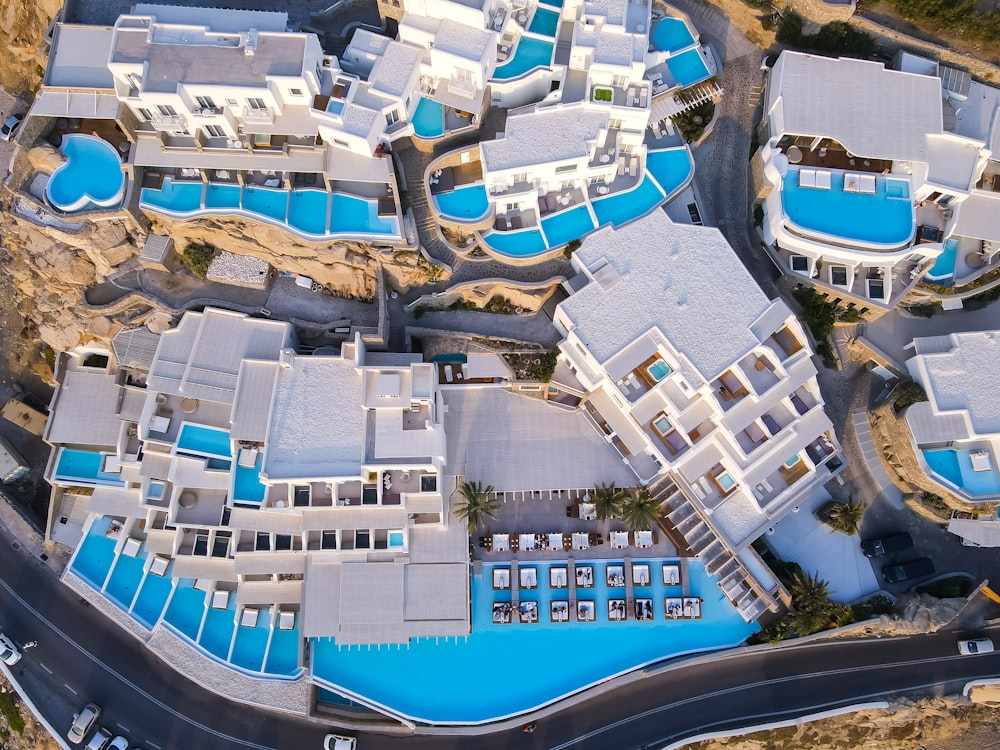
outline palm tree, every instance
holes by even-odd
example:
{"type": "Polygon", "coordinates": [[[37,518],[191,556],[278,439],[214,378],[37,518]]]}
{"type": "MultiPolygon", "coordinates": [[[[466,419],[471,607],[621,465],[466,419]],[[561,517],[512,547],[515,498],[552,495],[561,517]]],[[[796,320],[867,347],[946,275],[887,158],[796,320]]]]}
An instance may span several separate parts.
{"type": "Polygon", "coordinates": [[[646,488],[637,488],[625,499],[622,511],[623,518],[630,531],[650,530],[656,522],[659,516],[660,503],[654,499],[646,488]]]}
{"type": "Polygon", "coordinates": [[[614,483],[607,485],[602,482],[599,486],[595,487],[593,491],[593,502],[595,506],[596,515],[599,520],[607,520],[621,513],[626,494],[622,489],[616,487],[614,483]]]}
{"type": "Polygon", "coordinates": [[[860,523],[866,510],[866,505],[848,499],[847,501],[834,503],[828,511],[828,524],[834,530],[849,536],[858,533],[860,523]]]}
{"type": "Polygon", "coordinates": [[[828,583],[815,575],[798,570],[792,576],[789,587],[794,611],[788,620],[798,635],[803,636],[827,628],[836,620],[840,607],[829,600],[828,583]]]}
{"type": "Polygon", "coordinates": [[[454,508],[454,514],[466,522],[469,533],[473,534],[481,525],[485,524],[486,519],[497,520],[497,512],[499,505],[492,496],[494,489],[492,485],[484,487],[480,482],[470,482],[466,481],[460,486],[459,491],[466,500],[465,504],[454,508]]]}

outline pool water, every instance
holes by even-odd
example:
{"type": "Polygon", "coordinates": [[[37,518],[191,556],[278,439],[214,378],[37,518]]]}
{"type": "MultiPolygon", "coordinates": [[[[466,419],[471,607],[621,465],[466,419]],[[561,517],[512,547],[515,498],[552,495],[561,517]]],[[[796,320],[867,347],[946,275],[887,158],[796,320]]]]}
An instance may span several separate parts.
{"type": "Polygon", "coordinates": [[[690,46],[695,40],[688,26],[681,18],[664,17],[657,22],[651,39],[658,50],[672,52],[678,52],[690,46]]]}
{"type": "Polygon", "coordinates": [[[559,13],[542,7],[537,7],[535,14],[528,28],[529,31],[543,36],[555,37],[557,31],[559,20],[559,13]]]}
{"type": "Polygon", "coordinates": [[[203,186],[202,182],[175,182],[168,177],[163,182],[159,189],[149,188],[143,188],[141,192],[141,202],[153,207],[176,212],[187,212],[199,210],[201,205],[203,186]]]}
{"type": "Polygon", "coordinates": [[[396,234],[396,217],[378,217],[377,212],[377,202],[373,202],[352,196],[336,193],[333,197],[330,218],[330,234],[344,233],[371,234],[396,234]]]}
{"type": "Polygon", "coordinates": [[[925,275],[925,279],[934,282],[940,282],[949,280],[953,277],[955,270],[957,256],[958,242],[956,239],[949,239],[944,243],[942,253],[937,258],[935,263],[928,271],[925,275]]]}
{"type": "Polygon", "coordinates": [[[554,47],[554,41],[545,41],[523,35],[515,52],[515,56],[495,69],[493,79],[504,80],[518,77],[537,67],[548,67],[551,63],[554,47]]]}
{"type": "Polygon", "coordinates": [[[105,594],[126,611],[130,609],[143,577],[143,571],[145,556],[135,558],[120,553],[105,586],[105,594]]]}
{"type": "Polygon", "coordinates": [[[248,186],[244,188],[242,203],[243,208],[254,213],[280,221],[284,221],[287,214],[289,194],[284,190],[248,186]]]}
{"type": "Polygon", "coordinates": [[[977,472],[973,470],[969,450],[939,449],[941,450],[921,450],[922,454],[932,473],[939,479],[972,495],[992,495],[1000,493],[1000,473],[998,473],[996,457],[990,451],[990,471],[977,472]]]}
{"type": "Polygon", "coordinates": [[[646,368],[648,373],[656,382],[663,380],[671,371],[670,367],[662,360],[657,360],[646,368]]]}
{"type": "Polygon", "coordinates": [[[206,427],[200,425],[185,423],[182,427],[176,443],[178,450],[209,456],[231,458],[232,454],[230,433],[228,431],[206,427]]]}
{"type": "Polygon", "coordinates": [[[284,630],[274,629],[268,649],[263,671],[269,674],[292,676],[302,672],[299,662],[300,634],[298,623],[293,630],[284,630]]]}
{"type": "Polygon", "coordinates": [[[236,597],[231,595],[226,609],[217,609],[209,607],[206,612],[198,640],[198,644],[208,653],[223,661],[227,661],[230,653],[234,631],[236,626],[236,597]]]}
{"type": "Polygon", "coordinates": [[[264,661],[270,633],[271,617],[269,610],[263,609],[258,614],[257,625],[252,628],[241,626],[237,626],[231,654],[229,658],[230,663],[240,668],[255,672],[261,671],[264,661]]]}
{"type": "Polygon", "coordinates": [[[122,170],[121,159],[113,146],[97,136],[78,134],[63,135],[60,147],[67,160],[53,172],[45,187],[46,197],[55,208],[65,213],[69,213],[97,208],[111,208],[119,206],[124,195],[125,176],[122,170]]]}
{"type": "Polygon", "coordinates": [[[710,77],[710,73],[702,57],[699,49],[696,48],[667,59],[667,65],[674,80],[683,87],[691,86],[710,77]]]}
{"type": "Polygon", "coordinates": [[[99,517],[94,520],[90,528],[78,547],[71,565],[71,570],[96,589],[101,590],[107,578],[115,559],[115,552],[116,540],[106,536],[111,524],[111,519],[107,517],[99,517]]]}
{"type": "Polygon", "coordinates": [[[254,467],[242,467],[237,463],[234,474],[234,482],[233,501],[259,503],[263,501],[267,487],[258,480],[263,459],[263,455],[258,455],[254,467]]]}
{"type": "Polygon", "coordinates": [[[62,448],[56,468],[54,478],[59,481],[66,482],[79,482],[84,484],[123,485],[120,474],[101,471],[103,463],[106,454],[90,451],[62,448]]]}
{"type": "Polygon", "coordinates": [[[543,236],[538,229],[525,229],[511,232],[489,232],[483,235],[483,240],[490,248],[503,255],[522,258],[530,257],[544,253],[548,250],[543,236]]]}
{"type": "Polygon", "coordinates": [[[169,576],[169,568],[168,575],[162,577],[148,572],[134,601],[131,612],[132,616],[146,627],[151,629],[158,621],[173,589],[174,580],[169,576]]]}
{"type": "Polygon", "coordinates": [[[451,191],[434,195],[434,199],[441,214],[445,217],[466,220],[478,219],[484,217],[489,209],[489,203],[485,186],[481,184],[458,187],[451,191]]]}
{"type": "Polygon", "coordinates": [[[908,242],[913,236],[915,229],[914,207],[909,199],[908,184],[901,180],[891,180],[904,194],[898,198],[886,196],[886,183],[891,181],[884,178],[877,178],[875,194],[844,192],[844,172],[833,172],[831,189],[820,189],[798,186],[798,169],[791,168],[783,178],[782,201],[785,214],[794,225],[804,231],[820,233],[836,239],[851,240],[878,246],[894,247],[908,242]]]}
{"type": "Polygon", "coordinates": [[[207,593],[194,588],[195,581],[191,579],[179,579],[169,603],[164,618],[176,631],[193,641],[197,638],[205,611],[207,593]]]}
{"type": "Polygon", "coordinates": [[[475,723],[518,714],[618,674],[683,653],[737,645],[758,629],[756,624],[746,624],[696,559],[688,567],[690,595],[704,598],[703,620],[666,620],[663,613],[663,596],[677,594],[678,588],[664,588],[659,570],[660,560],[636,560],[635,564],[651,564],[651,585],[638,590],[654,599],[654,620],[613,622],[607,619],[607,598],[624,597],[624,589],[608,589],[605,576],[607,563],[622,565],[622,561],[593,561],[595,589],[578,589],[577,599],[595,601],[597,621],[550,623],[549,601],[568,599],[567,590],[549,590],[549,563],[535,563],[539,588],[521,593],[521,601],[539,602],[539,622],[532,624],[493,624],[492,602],[510,598],[510,592],[492,591],[492,565],[483,565],[482,574],[472,576],[472,633],[462,638],[417,638],[407,646],[339,648],[331,638],[312,641],[314,677],[332,688],[359,695],[411,717],[434,722],[475,723]],[[489,681],[489,697],[484,700],[483,691],[469,690],[467,681],[453,679],[456,674],[467,674],[471,664],[482,670],[500,670],[506,677],[489,681]],[[527,671],[523,680],[515,673],[522,668],[527,671]]]}
{"type": "Polygon", "coordinates": [[[388,546],[391,548],[402,548],[404,545],[404,536],[402,532],[390,532],[388,539],[388,546]]]}
{"type": "Polygon", "coordinates": [[[418,137],[431,139],[444,136],[444,116],[443,105],[427,98],[421,97],[415,110],[412,120],[414,132],[418,137]]]}
{"type": "Polygon", "coordinates": [[[288,224],[308,234],[319,236],[326,234],[326,220],[329,210],[330,194],[325,191],[310,189],[292,190],[289,200],[288,209],[288,224]]]}
{"type": "Polygon", "coordinates": [[[594,222],[587,205],[581,205],[547,218],[542,219],[541,225],[549,248],[559,247],[573,240],[578,240],[595,229],[594,222]]]}
{"type": "Polygon", "coordinates": [[[647,152],[646,159],[646,171],[654,180],[666,196],[670,197],[681,187],[686,184],[694,170],[693,162],[689,151],[686,146],[675,148],[647,152]]]}
{"type": "Polygon", "coordinates": [[[647,213],[661,203],[665,197],[648,173],[638,186],[627,192],[619,193],[594,200],[592,205],[600,226],[611,224],[618,227],[647,213]]]}
{"type": "MultiPolygon", "coordinates": [[[[205,192],[205,207],[218,209],[225,208],[239,208],[241,196],[241,187],[237,185],[227,185],[210,183],[205,192]]],[[[144,190],[144,200],[146,195],[144,190]]],[[[194,208],[198,208],[197,203],[194,208]]]]}

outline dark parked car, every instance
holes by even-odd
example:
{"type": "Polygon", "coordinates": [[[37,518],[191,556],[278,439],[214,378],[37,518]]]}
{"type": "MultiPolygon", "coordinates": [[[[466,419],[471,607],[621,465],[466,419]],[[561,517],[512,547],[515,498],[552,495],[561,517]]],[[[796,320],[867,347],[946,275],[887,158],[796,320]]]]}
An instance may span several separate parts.
{"type": "Polygon", "coordinates": [[[897,583],[933,574],[935,570],[932,559],[924,557],[893,565],[888,565],[882,568],[883,576],[888,583],[897,583]]]}
{"type": "Polygon", "coordinates": [[[913,541],[909,534],[904,532],[893,534],[878,538],[863,541],[861,544],[861,550],[866,557],[880,557],[885,555],[908,550],[913,547],[913,541]]]}

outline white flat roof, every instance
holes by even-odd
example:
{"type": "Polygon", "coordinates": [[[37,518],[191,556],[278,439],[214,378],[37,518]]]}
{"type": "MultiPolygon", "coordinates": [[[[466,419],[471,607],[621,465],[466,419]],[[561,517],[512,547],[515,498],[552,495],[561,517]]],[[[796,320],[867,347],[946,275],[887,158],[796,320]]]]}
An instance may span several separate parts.
{"type": "Polygon", "coordinates": [[[969,190],[979,162],[981,143],[950,134],[929,135],[927,139],[928,149],[928,170],[927,181],[936,185],[950,187],[962,191],[969,190]]]}
{"type": "Polygon", "coordinates": [[[117,414],[120,389],[113,374],[73,370],[65,373],[59,389],[57,401],[48,420],[47,439],[54,444],[76,444],[98,446],[114,446],[117,442],[122,424],[117,414]]]}
{"type": "Polygon", "coordinates": [[[482,29],[477,29],[453,19],[443,19],[434,40],[434,49],[443,51],[471,61],[479,61],[491,43],[495,43],[495,33],[482,29]]]}
{"type": "Polygon", "coordinates": [[[114,29],[109,27],[68,25],[58,24],[53,42],[54,50],[46,75],[45,84],[50,86],[109,89],[114,87],[114,78],[107,65],[114,36],[114,29]]]}
{"type": "Polygon", "coordinates": [[[589,156],[592,144],[609,124],[609,114],[605,111],[593,111],[578,105],[545,107],[537,111],[508,117],[504,136],[496,140],[481,142],[480,147],[485,171],[499,171],[570,159],[577,159],[589,156]]]}
{"type": "Polygon", "coordinates": [[[133,15],[153,15],[159,23],[183,24],[187,25],[194,24],[204,25],[215,31],[233,33],[253,29],[260,31],[282,32],[287,30],[288,17],[286,12],[171,5],[150,4],[140,3],[134,6],[133,15]]]}
{"type": "Polygon", "coordinates": [[[759,342],[750,328],[771,304],[719,231],[711,228],[676,224],[660,209],[621,228],[606,227],[586,238],[575,256],[595,274],[620,276],[613,284],[593,281],[561,303],[559,308],[569,317],[576,332],[593,356],[602,363],[656,326],[677,351],[687,356],[705,379],[710,381],[759,342]]]}
{"type": "Polygon", "coordinates": [[[847,58],[837,59],[786,51],[781,54],[770,75],[767,110],[772,122],[771,133],[834,138],[857,156],[876,158],[926,161],[927,150],[926,135],[942,132],[942,96],[940,78],[889,70],[880,63],[847,58]]]}
{"type": "Polygon", "coordinates": [[[1000,331],[984,331],[952,334],[955,345],[952,351],[922,355],[922,362],[926,378],[924,385],[929,398],[937,411],[967,411],[975,433],[982,436],[1000,434],[1000,400],[996,393],[996,377],[1000,369],[1000,331]]]}
{"type": "Polygon", "coordinates": [[[375,63],[369,79],[373,90],[396,97],[401,97],[408,93],[408,88],[415,70],[419,67],[422,56],[422,51],[416,47],[402,42],[392,41],[386,48],[382,55],[375,63]]]}
{"type": "Polygon", "coordinates": [[[957,205],[958,215],[953,230],[954,235],[983,240],[1000,241],[1000,194],[991,192],[973,191],[969,197],[957,205]]]}
{"type": "Polygon", "coordinates": [[[336,357],[295,356],[291,359],[290,366],[282,366],[279,370],[266,445],[266,457],[263,471],[271,479],[289,479],[301,477],[332,478],[359,475],[365,449],[365,415],[362,407],[361,374],[352,361],[336,357]]]}

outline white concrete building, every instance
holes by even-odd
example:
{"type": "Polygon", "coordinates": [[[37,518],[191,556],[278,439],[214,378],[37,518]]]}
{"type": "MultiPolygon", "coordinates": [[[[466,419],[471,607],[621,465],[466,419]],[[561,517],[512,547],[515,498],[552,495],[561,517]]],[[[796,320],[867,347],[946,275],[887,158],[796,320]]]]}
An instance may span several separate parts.
{"type": "MultiPolygon", "coordinates": [[[[193,618],[211,620],[220,608],[238,623],[235,639],[246,629],[261,629],[265,644],[272,629],[293,630],[301,638],[335,637],[338,643],[403,643],[420,636],[467,634],[470,628],[467,531],[450,518],[442,474],[446,453],[435,368],[413,355],[368,353],[359,337],[337,356],[296,356],[291,325],[211,309],[185,315],[178,327],[162,334],[148,373],[89,371],[72,358],[61,372],[46,437],[54,449],[46,474],[60,496],[52,511],[62,527],[76,525],[79,544],[66,581],[98,590],[149,630],[167,626],[234,667],[269,676],[262,658],[254,669],[205,640],[209,625],[186,631],[193,618]],[[150,577],[166,578],[166,594],[153,614],[146,611],[139,585],[150,577]],[[134,559],[139,581],[123,601],[116,572],[122,556],[134,559]],[[192,587],[207,594],[177,620],[165,605],[192,587]],[[103,557],[94,558],[94,540],[115,540],[103,557]]],[[[290,676],[301,665],[292,664],[277,676],[290,676]]]]}
{"type": "Polygon", "coordinates": [[[897,56],[895,71],[875,62],[783,52],[769,75],[756,174],[764,210],[763,236],[767,244],[787,272],[882,309],[893,306],[926,271],[932,281],[961,284],[981,275],[996,260],[1000,246],[1000,150],[1000,90],[970,80],[968,74],[908,54],[897,56]]]}
{"type": "Polygon", "coordinates": [[[905,416],[917,458],[930,478],[969,503],[994,502],[1000,499],[1000,404],[994,392],[992,379],[1000,366],[1000,331],[986,331],[917,338],[912,343],[914,355],[905,363],[910,375],[926,392],[928,400],[907,406],[905,416]]]}
{"type": "Polygon", "coordinates": [[[567,284],[572,295],[558,306],[553,321],[565,335],[553,384],[558,390],[584,398],[582,406],[608,442],[615,446],[642,483],[671,508],[669,517],[711,573],[720,574],[722,588],[749,622],[774,605],[778,584],[749,545],[795,507],[798,499],[818,482],[826,482],[843,467],[836,436],[824,409],[809,348],[799,323],[784,302],[767,299],[717,230],[673,224],[661,210],[624,227],[597,231],[573,256],[573,264],[580,274],[567,284]]]}

